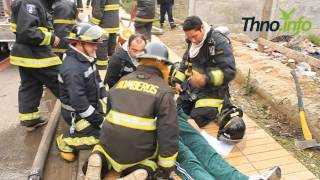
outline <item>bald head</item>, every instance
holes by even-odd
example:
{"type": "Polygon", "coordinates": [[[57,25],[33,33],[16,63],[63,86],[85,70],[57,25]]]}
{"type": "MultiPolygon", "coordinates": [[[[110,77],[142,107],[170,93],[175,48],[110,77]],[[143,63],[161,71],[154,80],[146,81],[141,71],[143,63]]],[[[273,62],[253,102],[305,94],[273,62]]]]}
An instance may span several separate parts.
{"type": "Polygon", "coordinates": [[[128,51],[130,56],[136,58],[137,55],[144,50],[146,44],[146,40],[143,35],[137,34],[133,34],[135,35],[131,35],[128,41],[128,51]]]}

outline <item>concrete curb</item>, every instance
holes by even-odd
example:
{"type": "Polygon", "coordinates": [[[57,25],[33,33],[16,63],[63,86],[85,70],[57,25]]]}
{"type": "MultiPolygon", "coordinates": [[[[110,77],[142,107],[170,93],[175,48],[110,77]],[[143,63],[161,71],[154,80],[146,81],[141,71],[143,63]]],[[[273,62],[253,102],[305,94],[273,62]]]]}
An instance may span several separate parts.
{"type": "MultiPolygon", "coordinates": [[[[290,68],[278,61],[270,60],[270,57],[264,56],[258,52],[242,46],[241,42],[233,41],[234,47],[234,53],[237,65],[237,70],[236,81],[241,84],[246,84],[248,72],[250,68],[250,82],[256,93],[269,103],[281,113],[285,115],[292,125],[298,128],[300,128],[299,114],[295,87],[293,79],[290,73],[290,68]]],[[[320,87],[312,80],[300,76],[301,82],[301,86],[303,93],[303,98],[305,105],[305,109],[309,127],[313,135],[313,137],[320,141],[320,103],[316,101],[320,98],[320,87]]]]}

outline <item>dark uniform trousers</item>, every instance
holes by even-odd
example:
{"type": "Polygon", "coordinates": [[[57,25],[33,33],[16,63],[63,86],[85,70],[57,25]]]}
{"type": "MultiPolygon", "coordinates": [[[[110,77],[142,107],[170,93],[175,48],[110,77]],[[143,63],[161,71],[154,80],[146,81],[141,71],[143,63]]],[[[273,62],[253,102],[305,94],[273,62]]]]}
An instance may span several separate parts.
{"type": "Polygon", "coordinates": [[[60,85],[60,98],[62,105],[62,115],[66,123],[70,125],[70,129],[66,132],[58,136],[56,140],[57,146],[60,151],[70,153],[76,153],[80,150],[85,149],[90,149],[91,147],[99,142],[99,136],[100,126],[103,121],[106,111],[106,106],[104,98],[106,97],[106,91],[96,67],[95,63],[90,63],[86,58],[78,52],[72,46],[66,53],[65,60],[61,66],[58,78],[60,85]]]}
{"type": "Polygon", "coordinates": [[[90,21],[91,23],[96,24],[103,28],[108,34],[109,32],[109,39],[103,42],[102,44],[98,45],[97,54],[97,61],[96,63],[99,69],[106,69],[110,56],[111,57],[115,50],[116,44],[116,33],[119,32],[119,0],[95,0],[93,3],[92,19],[91,17],[90,21]]]}
{"type": "Polygon", "coordinates": [[[13,65],[19,66],[19,70],[21,81],[18,94],[19,108],[19,116],[20,124],[24,126],[32,126],[40,122],[40,113],[38,109],[43,91],[43,87],[44,85],[48,87],[57,98],[58,96],[58,65],[61,64],[61,60],[52,52],[51,47],[55,40],[55,36],[51,22],[51,18],[47,13],[45,8],[41,3],[41,1],[35,0],[30,0],[26,1],[22,0],[15,0],[12,5],[11,28],[12,32],[16,34],[16,41],[12,49],[10,57],[10,63],[13,65]]]}
{"type": "Polygon", "coordinates": [[[58,82],[57,76],[58,72],[58,66],[52,66],[45,68],[33,68],[19,67],[19,71],[21,80],[21,84],[20,84],[18,96],[19,106],[19,119],[21,120],[21,124],[25,126],[32,126],[38,123],[40,117],[40,113],[38,109],[42,95],[43,91],[43,85],[49,88],[53,94],[57,97],[59,97],[58,82]]]}
{"type": "Polygon", "coordinates": [[[151,34],[152,26],[155,16],[155,1],[153,0],[138,0],[137,3],[137,8],[135,20],[135,24],[134,25],[136,33],[138,33],[144,35],[147,40],[151,41],[151,34]]]}
{"type": "Polygon", "coordinates": [[[167,0],[169,1],[165,3],[161,3],[160,6],[160,24],[163,24],[165,20],[165,15],[167,12],[168,18],[168,22],[169,20],[170,25],[174,24],[174,21],[172,11],[173,5],[172,0],[167,0]]]}

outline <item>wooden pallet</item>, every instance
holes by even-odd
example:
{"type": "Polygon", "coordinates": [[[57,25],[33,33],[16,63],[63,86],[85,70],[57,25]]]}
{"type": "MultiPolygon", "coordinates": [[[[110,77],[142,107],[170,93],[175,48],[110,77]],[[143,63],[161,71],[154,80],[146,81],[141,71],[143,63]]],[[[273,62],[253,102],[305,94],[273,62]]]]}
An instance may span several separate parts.
{"type": "MultiPolygon", "coordinates": [[[[313,174],[296,159],[286,150],[279,144],[268,134],[262,129],[252,120],[247,116],[245,114],[244,118],[247,126],[246,137],[241,143],[237,144],[229,155],[225,157],[228,162],[244,174],[249,175],[258,174],[266,170],[275,165],[281,166],[282,172],[282,180],[314,180],[318,178],[313,174]]],[[[217,125],[212,122],[204,128],[209,134],[215,137],[217,133],[218,129],[217,125]]],[[[113,180],[118,178],[118,173],[112,172],[104,180],[113,180]]]]}

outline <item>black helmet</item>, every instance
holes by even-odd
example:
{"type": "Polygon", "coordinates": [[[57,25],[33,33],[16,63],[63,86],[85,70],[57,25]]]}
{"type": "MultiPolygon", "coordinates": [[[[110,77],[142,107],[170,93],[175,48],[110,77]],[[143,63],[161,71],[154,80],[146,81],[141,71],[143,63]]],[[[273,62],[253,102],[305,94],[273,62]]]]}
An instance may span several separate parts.
{"type": "Polygon", "coordinates": [[[105,30],[100,27],[99,26],[90,24],[90,23],[85,22],[83,23],[79,23],[73,26],[69,35],[70,36],[65,38],[68,40],[73,40],[90,43],[100,43],[104,40],[106,40],[108,39],[108,35],[105,30]]]}
{"type": "Polygon", "coordinates": [[[219,129],[217,137],[218,140],[225,142],[229,144],[235,144],[241,141],[243,138],[245,134],[246,127],[242,117],[243,113],[241,109],[233,106],[232,107],[222,111],[220,116],[218,118],[219,129]]]}
{"type": "Polygon", "coordinates": [[[138,61],[144,58],[148,58],[153,59],[160,61],[162,61],[169,65],[170,65],[173,63],[168,60],[169,56],[167,48],[162,44],[157,42],[152,42],[147,44],[144,50],[144,54],[141,55],[137,57],[138,61]]]}

